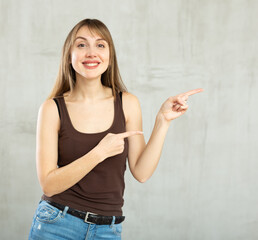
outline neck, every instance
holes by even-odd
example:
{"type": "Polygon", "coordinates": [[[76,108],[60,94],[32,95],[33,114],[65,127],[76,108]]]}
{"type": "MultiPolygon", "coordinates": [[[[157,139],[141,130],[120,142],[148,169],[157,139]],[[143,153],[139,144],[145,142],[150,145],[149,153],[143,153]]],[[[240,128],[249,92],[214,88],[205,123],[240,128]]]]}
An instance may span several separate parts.
{"type": "Polygon", "coordinates": [[[107,87],[103,85],[102,85],[100,77],[96,79],[86,79],[78,77],[77,76],[75,86],[72,92],[70,93],[69,98],[77,101],[93,102],[100,99],[107,97],[107,87]]]}

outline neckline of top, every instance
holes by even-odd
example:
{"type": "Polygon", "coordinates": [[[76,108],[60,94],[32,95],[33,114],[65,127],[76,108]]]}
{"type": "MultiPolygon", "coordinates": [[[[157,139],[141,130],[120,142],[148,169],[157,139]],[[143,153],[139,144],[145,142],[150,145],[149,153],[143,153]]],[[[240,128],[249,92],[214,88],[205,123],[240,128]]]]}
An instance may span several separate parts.
{"type": "MultiPolygon", "coordinates": [[[[64,109],[68,119],[68,121],[70,125],[70,126],[73,130],[75,132],[82,135],[97,135],[106,133],[112,129],[114,125],[116,117],[116,101],[114,100],[113,99],[114,113],[113,120],[111,125],[107,130],[100,132],[92,133],[88,133],[82,132],[76,129],[73,125],[69,114],[65,100],[63,94],[61,98],[62,100],[64,105],[64,109]]],[[[117,97],[116,95],[116,100],[117,100],[118,95],[117,97]]]]}

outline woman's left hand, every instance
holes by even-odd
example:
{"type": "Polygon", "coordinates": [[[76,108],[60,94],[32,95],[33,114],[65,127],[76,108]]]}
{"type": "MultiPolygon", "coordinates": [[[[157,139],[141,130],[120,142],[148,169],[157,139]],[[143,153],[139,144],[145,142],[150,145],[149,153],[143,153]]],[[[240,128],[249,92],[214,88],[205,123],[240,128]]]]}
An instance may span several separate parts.
{"type": "Polygon", "coordinates": [[[187,111],[188,107],[187,103],[188,97],[192,95],[203,91],[202,87],[198,89],[192,90],[169,98],[163,103],[160,109],[158,114],[162,116],[163,119],[169,122],[184,114],[187,111]]]}

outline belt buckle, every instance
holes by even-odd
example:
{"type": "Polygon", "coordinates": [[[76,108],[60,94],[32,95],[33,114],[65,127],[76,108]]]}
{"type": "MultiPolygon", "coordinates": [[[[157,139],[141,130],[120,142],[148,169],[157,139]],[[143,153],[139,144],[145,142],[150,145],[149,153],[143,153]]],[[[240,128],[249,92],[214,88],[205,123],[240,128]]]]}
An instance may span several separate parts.
{"type": "Polygon", "coordinates": [[[95,223],[88,221],[88,218],[89,214],[94,215],[98,215],[91,212],[87,212],[85,217],[84,221],[89,224],[95,224],[95,223]]]}

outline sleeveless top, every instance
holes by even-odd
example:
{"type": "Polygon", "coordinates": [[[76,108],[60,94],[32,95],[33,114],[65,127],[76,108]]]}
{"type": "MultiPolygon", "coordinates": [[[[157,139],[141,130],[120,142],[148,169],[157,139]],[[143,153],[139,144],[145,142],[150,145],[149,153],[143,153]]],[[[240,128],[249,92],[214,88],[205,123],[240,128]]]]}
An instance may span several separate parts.
{"type": "MultiPolygon", "coordinates": [[[[128,155],[128,139],[124,138],[124,151],[120,154],[107,158],[99,164],[83,177],[80,181],[70,188],[63,192],[49,197],[43,194],[41,199],[50,201],[65,205],[83,212],[87,211],[106,216],[122,216],[122,207],[124,202],[123,197],[125,184],[124,183],[124,175],[126,168],[126,159],[128,155]]],[[[96,133],[83,133],[78,131],[73,127],[66,105],[65,101],[63,96],[53,98],[55,101],[58,107],[60,118],[60,129],[58,135],[58,167],[62,167],[72,162],[86,154],[90,151],[109,133],[121,133],[126,131],[126,125],[124,113],[122,107],[122,91],[120,94],[116,93],[116,99],[114,102],[114,115],[113,122],[110,128],[105,131],[96,133]]]]}

